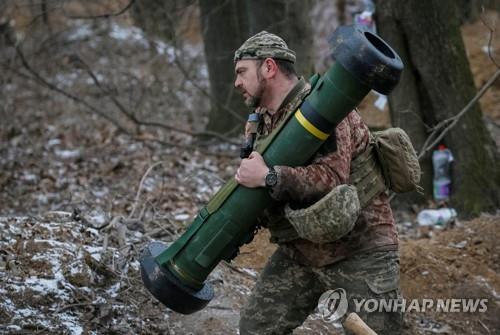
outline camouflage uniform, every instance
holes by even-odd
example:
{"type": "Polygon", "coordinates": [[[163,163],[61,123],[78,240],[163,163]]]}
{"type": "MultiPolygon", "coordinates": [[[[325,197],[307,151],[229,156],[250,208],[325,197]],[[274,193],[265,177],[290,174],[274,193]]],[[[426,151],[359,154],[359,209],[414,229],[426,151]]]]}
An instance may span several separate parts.
{"type": "MultiPolygon", "coordinates": [[[[369,142],[369,130],[357,113],[353,111],[336,127],[335,131],[322,146],[309,165],[299,167],[275,166],[278,176],[278,183],[269,193],[282,204],[267,211],[259,221],[271,231],[271,242],[278,243],[279,247],[269,260],[260,277],[246,306],[241,311],[240,334],[287,334],[300,325],[315,308],[322,293],[328,289],[344,288],[349,298],[399,298],[399,262],[397,233],[387,195],[383,192],[376,196],[362,209],[352,231],[337,241],[321,244],[298,238],[296,232],[284,215],[284,208],[287,203],[293,208],[304,208],[318,201],[337,185],[348,184],[350,180],[351,161],[367,149],[369,142]]],[[[272,113],[261,107],[255,110],[261,115],[258,131],[258,142],[268,136],[288,115],[297,109],[310,91],[310,87],[302,78],[284,100],[276,112],[272,113]]],[[[235,59],[273,57],[273,46],[276,50],[277,58],[291,60],[287,45],[276,35],[262,32],[246,41],[235,54],[235,59]],[[258,53],[259,43],[263,43],[266,47],[258,53]]],[[[360,315],[367,324],[382,334],[400,334],[401,313],[364,313],[360,311],[360,315]]],[[[348,308],[352,311],[352,299],[348,308]]]]}

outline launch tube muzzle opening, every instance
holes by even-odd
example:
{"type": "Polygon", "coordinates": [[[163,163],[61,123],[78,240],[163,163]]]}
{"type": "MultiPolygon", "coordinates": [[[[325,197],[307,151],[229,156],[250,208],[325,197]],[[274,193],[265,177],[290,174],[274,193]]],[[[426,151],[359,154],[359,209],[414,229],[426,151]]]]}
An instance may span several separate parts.
{"type": "Polygon", "coordinates": [[[340,26],[332,35],[329,40],[332,58],[340,64],[363,84],[382,94],[388,94],[397,85],[403,68],[403,64],[400,58],[394,50],[383,40],[375,34],[363,26],[340,26]]]}
{"type": "MultiPolygon", "coordinates": [[[[329,40],[332,50],[332,56],[336,62],[321,77],[317,76],[313,79],[311,91],[302,103],[264,141],[256,150],[260,152],[268,166],[283,165],[294,167],[307,164],[339,123],[353,110],[372,89],[384,94],[389,93],[398,82],[403,66],[399,57],[383,40],[373,33],[361,27],[353,26],[344,26],[338,28],[329,40]]],[[[180,238],[175,241],[167,248],[164,244],[157,242],[151,243],[146,249],[140,260],[142,277],[145,286],[161,303],[179,313],[189,314],[203,309],[213,297],[213,289],[207,281],[208,276],[222,259],[230,261],[237,252],[239,247],[249,241],[248,232],[253,231],[258,217],[266,209],[277,204],[265,188],[246,188],[238,184],[233,177],[211,199],[180,238]]]]}

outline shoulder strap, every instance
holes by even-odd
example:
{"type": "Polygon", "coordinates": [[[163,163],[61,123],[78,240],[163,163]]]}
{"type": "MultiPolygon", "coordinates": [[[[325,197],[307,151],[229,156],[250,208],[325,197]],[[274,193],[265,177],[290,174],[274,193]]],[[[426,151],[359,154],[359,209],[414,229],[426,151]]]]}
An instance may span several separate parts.
{"type": "MultiPolygon", "coordinates": [[[[206,206],[208,213],[211,214],[215,212],[224,202],[235,189],[238,185],[234,178],[231,178],[215,195],[206,206]]],[[[279,133],[290,117],[293,115],[296,108],[293,108],[285,117],[273,131],[259,144],[255,150],[261,154],[263,154],[273,140],[279,133]]],[[[297,95],[300,92],[304,89],[307,83],[303,77],[301,77],[298,82],[287,95],[281,104],[280,109],[282,108],[292,101],[297,95]]],[[[300,99],[299,103],[305,99],[309,92],[300,99]]]]}

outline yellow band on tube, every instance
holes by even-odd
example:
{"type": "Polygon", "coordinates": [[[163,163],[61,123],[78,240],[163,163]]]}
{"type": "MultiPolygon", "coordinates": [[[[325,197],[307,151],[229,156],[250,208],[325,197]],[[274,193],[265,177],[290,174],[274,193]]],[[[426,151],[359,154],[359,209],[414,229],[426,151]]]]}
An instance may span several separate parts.
{"type": "Polygon", "coordinates": [[[299,108],[294,115],[297,120],[306,130],[319,139],[323,141],[327,139],[329,136],[329,134],[323,132],[317,128],[304,117],[299,108]]]}

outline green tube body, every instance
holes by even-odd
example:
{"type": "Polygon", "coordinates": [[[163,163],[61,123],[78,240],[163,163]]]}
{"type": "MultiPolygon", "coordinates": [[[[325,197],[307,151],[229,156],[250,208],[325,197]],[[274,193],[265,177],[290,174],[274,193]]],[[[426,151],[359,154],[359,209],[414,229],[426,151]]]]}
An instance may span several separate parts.
{"type": "MultiPolygon", "coordinates": [[[[212,207],[210,203],[200,211],[195,219],[183,235],[166,250],[154,259],[159,265],[167,268],[184,283],[194,289],[200,289],[210,273],[221,260],[230,260],[235,256],[240,246],[251,239],[257,218],[267,208],[275,203],[265,188],[251,189],[238,185],[233,178],[213,197],[219,199],[219,203],[212,207]]],[[[359,81],[337,62],[320,78],[314,83],[311,92],[301,105],[287,121],[262,154],[268,166],[281,165],[294,167],[306,164],[313,156],[329,135],[345,116],[353,110],[369,92],[370,88],[359,81]]]]}

